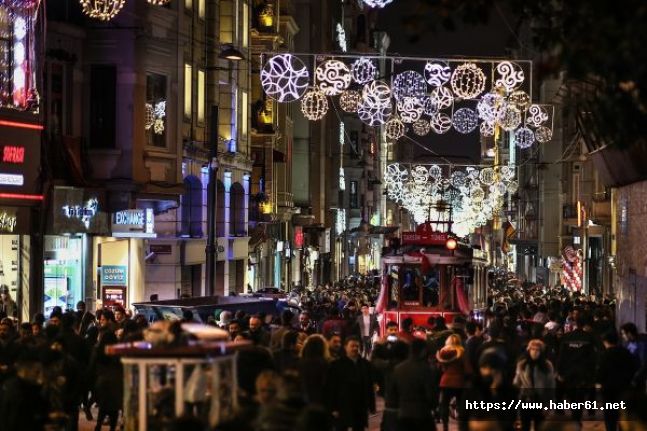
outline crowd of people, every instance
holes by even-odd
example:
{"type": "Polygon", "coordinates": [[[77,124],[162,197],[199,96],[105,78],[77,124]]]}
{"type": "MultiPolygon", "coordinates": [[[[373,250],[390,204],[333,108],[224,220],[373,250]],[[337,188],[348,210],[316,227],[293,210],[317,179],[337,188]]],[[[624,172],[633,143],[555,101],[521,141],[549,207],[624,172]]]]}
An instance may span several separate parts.
{"type": "MultiPolygon", "coordinates": [[[[647,340],[631,322],[616,328],[613,301],[528,285],[491,289],[489,306],[482,316],[455,317],[450,323],[440,316],[432,316],[425,326],[414,326],[412,319],[384,323],[385,332],[378,337],[378,320],[372,308],[380,289],[377,278],[354,278],[329,286],[292,292],[290,300],[302,308],[297,316],[287,309],[276,316],[225,311],[208,322],[225,330],[233,342],[242,342],[237,357],[239,409],[233,417],[217,425],[217,431],[365,430],[381,399],[380,429],[386,431],[448,429],[452,417],[460,430],[566,429],[590,418],[603,419],[607,430],[647,430],[645,387],[647,376],[647,340]],[[592,409],[523,409],[487,410],[469,407],[515,401],[528,402],[573,401],[624,402],[627,409],[607,409],[597,413],[592,409]]],[[[131,316],[121,307],[90,312],[81,301],[75,311],[52,310],[48,317],[38,313],[31,322],[17,324],[10,316],[0,320],[0,430],[78,429],[80,414],[99,431],[104,425],[112,431],[118,428],[123,395],[123,369],[118,358],[106,355],[105,346],[120,342],[141,340],[150,322],[142,315],[131,316]]],[[[197,417],[183,417],[164,425],[170,430],[206,430],[208,426],[197,417]]],[[[195,317],[188,311],[183,321],[191,321],[195,317]]]]}

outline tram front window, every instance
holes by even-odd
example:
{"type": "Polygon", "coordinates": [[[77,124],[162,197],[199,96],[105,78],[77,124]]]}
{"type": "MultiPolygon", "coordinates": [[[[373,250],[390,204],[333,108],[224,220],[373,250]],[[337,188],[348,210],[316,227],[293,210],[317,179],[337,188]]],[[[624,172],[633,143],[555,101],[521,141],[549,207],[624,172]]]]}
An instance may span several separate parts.
{"type": "Polygon", "coordinates": [[[439,305],[440,281],[440,271],[435,268],[431,268],[425,276],[424,288],[423,295],[423,302],[425,306],[429,307],[433,307],[439,305]]]}
{"type": "Polygon", "coordinates": [[[414,270],[406,270],[404,278],[404,283],[402,289],[402,297],[403,301],[411,302],[420,300],[420,294],[421,290],[424,286],[422,277],[414,270]]]}

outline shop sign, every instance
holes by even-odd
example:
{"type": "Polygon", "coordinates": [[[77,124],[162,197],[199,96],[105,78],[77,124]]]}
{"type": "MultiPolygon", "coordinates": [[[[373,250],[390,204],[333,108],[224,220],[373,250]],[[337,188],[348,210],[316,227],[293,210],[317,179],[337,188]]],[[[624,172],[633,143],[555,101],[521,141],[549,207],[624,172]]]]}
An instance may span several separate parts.
{"type": "Polygon", "coordinates": [[[150,244],[149,249],[151,253],[154,253],[158,255],[171,255],[172,253],[172,245],[168,244],[150,244]]]}
{"type": "Polygon", "coordinates": [[[3,163],[19,164],[23,164],[25,159],[25,147],[8,145],[3,147],[2,152],[3,157],[2,160],[3,163]]]}
{"type": "Polygon", "coordinates": [[[24,177],[22,174],[18,174],[0,173],[0,185],[16,186],[19,187],[24,185],[24,177]]]}
{"type": "Polygon", "coordinates": [[[13,233],[16,227],[17,223],[17,216],[8,214],[6,211],[0,211],[0,232],[13,233]]]}
{"type": "Polygon", "coordinates": [[[103,306],[109,308],[113,308],[119,306],[126,307],[126,286],[111,286],[109,287],[102,287],[102,300],[103,306]]]}
{"type": "Polygon", "coordinates": [[[83,205],[64,205],[62,208],[64,215],[69,219],[76,219],[81,221],[86,228],[89,228],[90,223],[93,218],[97,215],[98,209],[98,202],[97,198],[91,198],[83,205]]]}
{"type": "Polygon", "coordinates": [[[294,229],[294,242],[295,248],[301,248],[303,247],[304,239],[304,235],[303,230],[301,226],[295,226],[294,229]]]}
{"type": "Polygon", "coordinates": [[[112,225],[113,236],[120,237],[156,237],[154,230],[154,214],[153,209],[135,209],[119,211],[114,214],[112,225]]]}
{"type": "Polygon", "coordinates": [[[101,286],[126,286],[128,277],[128,266],[106,265],[101,267],[101,286]]]}

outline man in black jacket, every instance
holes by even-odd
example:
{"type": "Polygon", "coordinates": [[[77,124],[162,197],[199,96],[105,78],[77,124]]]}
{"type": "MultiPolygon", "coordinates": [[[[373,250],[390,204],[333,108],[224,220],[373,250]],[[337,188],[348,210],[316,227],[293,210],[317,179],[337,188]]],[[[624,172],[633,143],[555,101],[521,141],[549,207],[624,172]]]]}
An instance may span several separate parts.
{"type": "Polygon", "coordinates": [[[368,412],[374,413],[376,409],[375,402],[375,394],[372,368],[370,363],[360,355],[360,341],[355,337],[349,337],[345,340],[344,347],[346,355],[332,362],[330,367],[327,388],[327,400],[328,406],[335,420],[336,431],[346,431],[350,428],[354,431],[363,431],[368,425],[368,412]]]}
{"type": "Polygon", "coordinates": [[[423,430],[433,428],[434,425],[432,411],[436,397],[433,386],[433,377],[428,358],[427,344],[421,340],[416,340],[411,343],[409,359],[396,366],[390,383],[393,385],[392,396],[398,408],[398,413],[401,430],[423,430]]]}

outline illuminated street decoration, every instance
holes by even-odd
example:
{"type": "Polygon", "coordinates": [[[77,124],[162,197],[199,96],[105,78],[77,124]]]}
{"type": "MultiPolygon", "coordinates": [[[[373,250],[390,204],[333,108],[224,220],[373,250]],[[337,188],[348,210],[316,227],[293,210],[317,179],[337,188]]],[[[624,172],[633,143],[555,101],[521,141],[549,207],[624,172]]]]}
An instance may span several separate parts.
{"type": "Polygon", "coordinates": [[[160,6],[162,6],[170,3],[171,0],[147,0],[147,2],[153,5],[160,6]]]}
{"type": "Polygon", "coordinates": [[[317,84],[322,93],[327,96],[335,96],[341,94],[350,85],[351,79],[350,69],[342,62],[337,60],[328,60],[318,66],[315,73],[317,84]]]}
{"type": "Polygon", "coordinates": [[[162,135],[165,129],[164,120],[166,113],[166,101],[161,101],[154,104],[150,103],[146,103],[145,124],[145,129],[149,130],[152,128],[155,134],[162,135]]]}
{"type": "Polygon", "coordinates": [[[427,83],[432,86],[437,87],[442,86],[448,82],[451,76],[451,68],[447,64],[439,62],[426,62],[424,69],[424,76],[427,83]]]}
{"type": "Polygon", "coordinates": [[[524,81],[524,72],[519,66],[512,63],[508,61],[503,61],[497,65],[496,69],[500,77],[496,82],[496,86],[502,86],[509,92],[513,91],[521,85],[524,81]]]}
{"type": "Polygon", "coordinates": [[[349,113],[357,113],[359,106],[362,101],[362,97],[360,92],[355,90],[345,90],[340,96],[339,100],[339,104],[342,110],[349,113]]]}
{"type": "Polygon", "coordinates": [[[306,93],[309,83],[309,73],[305,65],[299,58],[289,54],[280,54],[270,58],[264,66],[260,74],[262,87],[267,96],[279,102],[289,102],[298,100],[306,93]]]}
{"type": "Polygon", "coordinates": [[[377,77],[378,71],[372,60],[365,58],[361,57],[353,62],[351,68],[351,73],[353,78],[356,82],[360,84],[364,84],[368,83],[372,81],[377,77]]]}
{"type": "Polygon", "coordinates": [[[82,12],[91,18],[97,19],[103,21],[109,21],[117,15],[125,5],[125,0],[81,0],[82,12]]]}
{"type": "Polygon", "coordinates": [[[321,120],[327,112],[329,108],[327,99],[323,93],[323,92],[317,89],[311,89],[306,93],[301,101],[301,111],[308,120],[313,121],[321,120]]]}
{"type": "Polygon", "coordinates": [[[393,2],[395,0],[361,0],[368,6],[374,8],[383,8],[387,5],[393,2]]]}
{"type": "Polygon", "coordinates": [[[397,140],[403,136],[406,132],[404,123],[400,119],[395,118],[388,121],[385,125],[385,133],[386,137],[393,140],[397,140]]]}
{"type": "Polygon", "coordinates": [[[336,27],[337,35],[337,40],[339,45],[342,52],[346,52],[347,50],[347,44],[346,35],[345,31],[343,27],[340,23],[337,23],[336,27]]]}
{"type": "Polygon", "coordinates": [[[452,121],[454,127],[459,133],[466,134],[470,133],[475,130],[478,126],[478,117],[477,113],[473,110],[469,108],[459,108],[454,114],[452,121]]]}
{"type": "Polygon", "coordinates": [[[429,121],[425,119],[421,119],[412,124],[412,128],[414,133],[419,136],[423,136],[427,135],[430,131],[431,130],[431,126],[429,121]]]}
{"type": "Polygon", "coordinates": [[[541,126],[537,127],[534,133],[535,135],[535,139],[540,143],[545,143],[549,142],[552,138],[552,130],[549,128],[544,126],[541,126]]]}
{"type": "Polygon", "coordinates": [[[405,97],[397,101],[396,106],[398,112],[402,121],[403,122],[409,124],[413,123],[417,121],[421,118],[424,108],[423,102],[420,98],[412,97],[405,97]]]}
{"type": "Polygon", "coordinates": [[[520,110],[526,110],[530,105],[531,99],[529,94],[522,90],[518,90],[513,92],[508,98],[508,103],[514,106],[520,110]]]}
{"type": "Polygon", "coordinates": [[[486,78],[484,72],[474,63],[469,62],[459,65],[454,71],[451,78],[451,86],[455,96],[464,99],[472,99],[480,95],[484,91],[486,78]]]}
{"type": "Polygon", "coordinates": [[[526,120],[527,124],[534,127],[538,127],[540,126],[549,119],[548,115],[542,107],[538,105],[534,104],[528,108],[528,113],[529,115],[526,120]]]}
{"type": "Polygon", "coordinates": [[[535,137],[534,133],[531,129],[526,127],[518,128],[514,133],[514,142],[518,147],[523,149],[528,148],[533,145],[535,141],[535,137]]]}
{"type": "Polygon", "coordinates": [[[443,134],[447,132],[451,129],[452,123],[452,119],[447,114],[443,113],[439,113],[431,117],[430,124],[431,128],[435,133],[439,134],[443,134]]]}
{"type": "Polygon", "coordinates": [[[426,94],[427,85],[423,76],[417,72],[409,70],[402,73],[397,74],[393,80],[392,89],[393,94],[397,101],[405,97],[420,98],[424,97],[426,94]]]}
{"type": "Polygon", "coordinates": [[[434,89],[431,93],[431,98],[437,109],[440,110],[448,108],[452,106],[454,99],[454,97],[448,87],[439,87],[434,89]]]}

